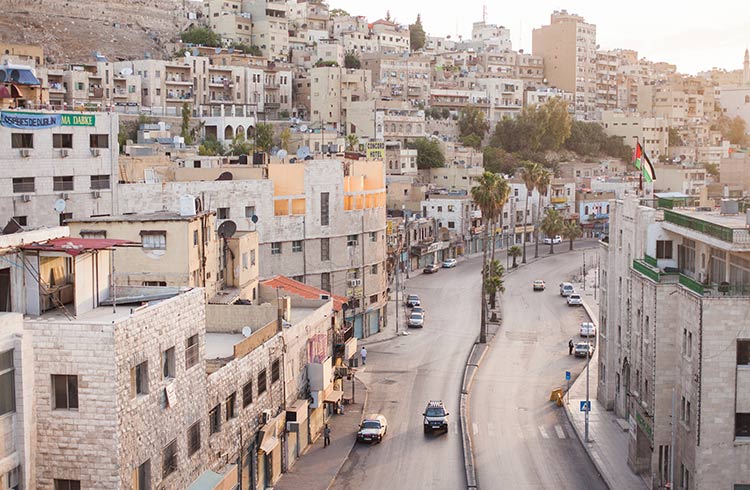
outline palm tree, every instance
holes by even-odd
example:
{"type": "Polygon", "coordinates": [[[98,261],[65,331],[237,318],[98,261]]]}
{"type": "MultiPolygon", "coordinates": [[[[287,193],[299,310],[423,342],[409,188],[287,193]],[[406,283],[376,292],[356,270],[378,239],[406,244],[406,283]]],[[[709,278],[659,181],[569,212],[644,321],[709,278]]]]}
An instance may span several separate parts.
{"type": "Polygon", "coordinates": [[[513,260],[512,268],[516,268],[517,266],[517,258],[522,255],[521,248],[515,244],[508,249],[508,254],[513,260]]]}
{"type": "MultiPolygon", "coordinates": [[[[564,225],[562,217],[558,210],[554,208],[546,208],[545,215],[541,223],[541,230],[549,237],[554,237],[559,234],[560,234],[563,229],[564,225]]],[[[550,242],[550,254],[554,254],[554,238],[550,242]]]]}
{"type": "Polygon", "coordinates": [[[346,145],[347,151],[356,151],[359,145],[359,139],[357,135],[352,133],[346,136],[346,145]]]}
{"type": "Polygon", "coordinates": [[[538,258],[539,242],[538,232],[539,224],[539,216],[541,205],[542,195],[547,195],[548,186],[549,186],[553,175],[552,172],[547,169],[540,167],[536,184],[538,191],[538,203],[535,215],[534,226],[535,248],[535,258],[538,258]]]}
{"type": "Polygon", "coordinates": [[[482,213],[482,217],[485,227],[485,239],[483,245],[483,250],[481,300],[481,314],[480,337],[480,343],[486,343],[486,298],[487,264],[487,251],[489,232],[489,225],[493,220],[496,215],[498,207],[498,201],[497,184],[498,178],[495,174],[485,171],[481,176],[477,178],[478,184],[470,190],[475,203],[480,209],[482,213]]]}
{"type": "Polygon", "coordinates": [[[583,235],[580,226],[576,222],[571,220],[566,222],[563,228],[561,233],[562,237],[569,240],[570,248],[571,252],[573,249],[573,241],[583,235]]]}
{"type": "MultiPolygon", "coordinates": [[[[511,193],[511,188],[506,179],[501,176],[496,176],[496,185],[495,190],[497,201],[497,207],[496,218],[500,225],[500,229],[503,230],[503,209],[509,198],[511,193]]],[[[495,261],[495,235],[496,227],[492,226],[492,247],[491,260],[495,261]]]]}
{"type": "Polygon", "coordinates": [[[505,291],[503,279],[504,267],[496,260],[491,260],[488,265],[488,268],[486,280],[486,289],[489,296],[490,305],[491,309],[495,309],[496,305],[496,296],[498,292],[504,293],[505,291]]]}
{"type": "Polygon", "coordinates": [[[529,200],[529,195],[532,194],[536,186],[540,169],[539,164],[529,161],[525,161],[522,166],[521,171],[521,176],[526,188],[526,198],[523,225],[524,223],[523,238],[523,246],[522,263],[526,263],[526,238],[527,234],[526,231],[529,200]]]}

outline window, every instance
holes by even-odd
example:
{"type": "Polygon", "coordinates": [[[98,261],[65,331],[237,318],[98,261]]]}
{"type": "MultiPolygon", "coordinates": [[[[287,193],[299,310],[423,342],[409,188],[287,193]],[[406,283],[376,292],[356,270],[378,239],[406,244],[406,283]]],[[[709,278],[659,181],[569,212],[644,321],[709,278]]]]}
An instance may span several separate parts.
{"type": "Polygon", "coordinates": [[[166,287],[167,285],[166,281],[143,281],[142,284],[143,286],[152,287],[166,287]]]}
{"type": "Polygon", "coordinates": [[[744,339],[737,339],[737,365],[750,365],[750,340],[744,339]]]}
{"type": "Polygon", "coordinates": [[[347,246],[356,246],[358,243],[358,235],[354,234],[356,235],[348,235],[347,238],[347,246]]]}
{"type": "Polygon", "coordinates": [[[687,353],[686,351],[687,357],[691,357],[692,353],[692,332],[688,332],[687,353]]]}
{"type": "Polygon", "coordinates": [[[210,434],[218,433],[221,429],[221,404],[214,406],[214,408],[210,410],[209,414],[210,430],[210,434]]]}
{"type": "Polygon", "coordinates": [[[54,490],[81,490],[80,480],[76,480],[54,479],[54,490]]]}
{"type": "Polygon", "coordinates": [[[330,260],[330,239],[328,238],[322,238],[321,241],[321,261],[326,261],[330,260]]]}
{"type": "Polygon", "coordinates": [[[254,215],[255,217],[255,206],[246,206],[245,209],[245,218],[252,218],[254,215]]]}
{"type": "Polygon", "coordinates": [[[370,232],[370,241],[372,242],[376,242],[378,241],[378,237],[377,232],[370,232]]]}
{"type": "Polygon", "coordinates": [[[656,259],[673,259],[672,250],[673,249],[671,240],[657,240],[656,245],[656,259]]]}
{"type": "Polygon", "coordinates": [[[331,288],[330,279],[330,273],[321,273],[321,289],[326,290],[324,291],[330,292],[331,288]]]}
{"type": "Polygon", "coordinates": [[[13,178],[12,180],[14,193],[20,193],[35,192],[35,177],[23,177],[21,178],[13,178]]]}
{"type": "Polygon", "coordinates": [[[280,242],[273,242],[271,245],[271,254],[273,255],[277,255],[282,253],[282,243],[280,242]]]}
{"type": "Polygon", "coordinates": [[[329,192],[322,192],[320,195],[320,199],[321,205],[320,212],[321,226],[329,226],[329,192]]]}
{"type": "Polygon", "coordinates": [[[373,275],[377,275],[378,273],[378,266],[377,264],[373,264],[371,267],[371,274],[373,275]]]}
{"type": "Polygon", "coordinates": [[[199,349],[198,336],[197,334],[190,337],[186,340],[185,355],[186,365],[186,369],[189,369],[194,366],[198,363],[199,355],[199,349]]]}
{"type": "Polygon", "coordinates": [[[250,251],[250,264],[251,266],[255,266],[256,264],[256,250],[254,249],[250,251]]]}
{"type": "Polygon", "coordinates": [[[106,134],[90,134],[90,148],[109,148],[109,136],[106,134]]]}
{"type": "Polygon", "coordinates": [[[150,460],[146,460],[146,461],[137,467],[134,471],[133,484],[134,482],[134,490],[150,490],[151,475],[150,474],[151,471],[150,466],[150,460]]]}
{"type": "Polygon", "coordinates": [[[165,478],[177,470],[177,440],[175,439],[168,444],[163,450],[162,455],[162,478],[165,478]]]}
{"type": "Polygon", "coordinates": [[[377,303],[378,299],[378,295],[376,294],[369,296],[369,300],[370,304],[374,304],[377,303]]]}
{"type": "Polygon", "coordinates": [[[247,270],[249,267],[249,259],[248,254],[247,252],[243,252],[241,258],[242,266],[243,270],[247,270]]]}
{"type": "Polygon", "coordinates": [[[131,369],[131,396],[134,397],[138,395],[143,395],[148,394],[148,361],[144,361],[131,369]]]}
{"type": "Polygon", "coordinates": [[[292,251],[295,252],[302,252],[303,246],[303,245],[302,241],[298,240],[292,242],[292,251]]]}
{"type": "Polygon", "coordinates": [[[175,378],[175,350],[174,346],[162,352],[162,361],[163,379],[175,378]]]}
{"type": "Polygon", "coordinates": [[[194,246],[197,246],[199,243],[199,235],[198,230],[194,230],[193,233],[193,242],[194,246]]]}
{"type": "Polygon", "coordinates": [[[27,133],[12,133],[11,138],[12,148],[17,149],[33,149],[33,134],[27,133]]]}
{"type": "Polygon", "coordinates": [[[217,215],[218,219],[229,219],[229,208],[227,207],[219,207],[221,208],[217,208],[217,215]]]}
{"type": "Polygon", "coordinates": [[[142,248],[145,250],[166,250],[166,231],[160,231],[144,230],[140,232],[142,241],[142,248]]]}
{"type": "Polygon", "coordinates": [[[280,376],[280,363],[279,359],[277,359],[272,362],[272,370],[271,379],[272,383],[274,383],[279,380],[280,376]]]}
{"type": "Polygon", "coordinates": [[[455,229],[455,222],[453,221],[448,221],[448,228],[451,229],[455,229]]]}
{"type": "Polygon", "coordinates": [[[248,381],[243,387],[243,409],[250,405],[253,401],[252,381],[248,381]]]}
{"type": "Polygon", "coordinates": [[[691,405],[690,401],[686,401],[685,421],[686,425],[690,426],[691,416],[691,405]]]}
{"type": "Polygon", "coordinates": [[[55,410],[67,410],[78,409],[78,381],[76,375],[52,375],[53,397],[53,405],[55,410]]]}
{"type": "Polygon", "coordinates": [[[7,351],[0,353],[0,416],[15,411],[15,393],[14,389],[15,382],[14,363],[13,358],[14,354],[14,350],[12,349],[7,351]]]}
{"type": "Polygon", "coordinates": [[[62,148],[73,148],[73,134],[67,134],[63,133],[61,134],[53,134],[53,148],[59,149],[62,148]]]}
{"type": "Polygon", "coordinates": [[[226,408],[225,412],[226,420],[228,421],[236,416],[236,392],[233,392],[225,401],[226,408]]]}
{"type": "Polygon", "coordinates": [[[74,190],[74,183],[73,176],[54,176],[53,179],[53,191],[70,191],[74,190]]]}
{"type": "Polygon", "coordinates": [[[90,180],[91,184],[91,190],[99,190],[110,189],[110,175],[92,175],[90,180]]]}
{"type": "Polygon", "coordinates": [[[192,456],[194,454],[201,448],[201,443],[200,420],[198,420],[189,427],[187,436],[188,456],[192,456]]]}
{"type": "Polygon", "coordinates": [[[257,381],[258,388],[257,388],[259,396],[267,390],[267,374],[265,369],[258,374],[257,381]]]}
{"type": "Polygon", "coordinates": [[[17,222],[19,226],[27,226],[27,216],[13,216],[13,220],[17,222]]]}

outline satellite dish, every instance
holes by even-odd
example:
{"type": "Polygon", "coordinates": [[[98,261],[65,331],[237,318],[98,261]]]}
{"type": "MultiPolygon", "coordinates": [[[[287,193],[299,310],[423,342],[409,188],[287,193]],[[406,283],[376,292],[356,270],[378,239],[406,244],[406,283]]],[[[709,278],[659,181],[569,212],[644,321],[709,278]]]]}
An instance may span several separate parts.
{"type": "Polygon", "coordinates": [[[229,181],[233,180],[233,174],[227,171],[220,174],[216,181],[229,181]]]}
{"type": "Polygon", "coordinates": [[[306,132],[308,130],[308,126],[306,125],[301,125],[299,128],[300,131],[302,132],[306,132]]]}
{"type": "Polygon", "coordinates": [[[190,51],[185,51],[184,56],[187,58],[189,58],[191,55],[190,51]]]}
{"type": "Polygon", "coordinates": [[[252,333],[252,329],[250,326],[246,326],[242,328],[242,335],[247,338],[248,337],[250,337],[252,333]]]}
{"type": "Polygon", "coordinates": [[[229,49],[227,50],[229,54],[233,54],[235,50],[234,48],[230,47],[231,48],[227,48],[229,49]]]}
{"type": "Polygon", "coordinates": [[[197,47],[193,47],[191,51],[193,56],[199,56],[199,49],[197,47]]]}
{"type": "Polygon", "coordinates": [[[251,218],[251,220],[253,223],[257,223],[258,221],[258,217],[257,215],[253,215],[251,218]]]}
{"type": "Polygon", "coordinates": [[[273,146],[270,151],[270,155],[272,156],[276,156],[278,154],[279,150],[280,149],[276,146],[273,146]]]}
{"type": "Polygon", "coordinates": [[[298,159],[303,160],[307,157],[311,155],[310,148],[307,146],[302,146],[297,150],[296,155],[298,159]]]}
{"type": "Polygon", "coordinates": [[[221,47],[217,47],[216,49],[215,47],[215,52],[216,54],[220,54],[222,52],[222,48],[221,47]]]}
{"type": "Polygon", "coordinates": [[[128,67],[126,67],[121,70],[120,71],[120,75],[125,76],[129,76],[133,74],[133,72],[132,68],[128,67]]]}
{"type": "Polygon", "coordinates": [[[286,150],[282,149],[278,151],[279,152],[275,155],[280,159],[283,160],[288,156],[288,152],[286,150]]]}
{"type": "Polygon", "coordinates": [[[55,201],[54,208],[56,212],[61,213],[65,211],[66,207],[66,203],[64,199],[59,199],[55,201]]]}
{"type": "Polygon", "coordinates": [[[218,233],[222,238],[227,239],[232,237],[236,232],[236,223],[230,220],[223,222],[218,228],[218,233]]]}

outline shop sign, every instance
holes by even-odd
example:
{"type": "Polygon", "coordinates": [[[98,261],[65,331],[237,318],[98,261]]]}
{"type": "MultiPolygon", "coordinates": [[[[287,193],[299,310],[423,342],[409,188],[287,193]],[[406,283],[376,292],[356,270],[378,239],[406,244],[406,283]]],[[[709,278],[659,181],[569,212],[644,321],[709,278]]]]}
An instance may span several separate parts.
{"type": "Polygon", "coordinates": [[[15,129],[47,129],[62,126],[86,126],[90,127],[95,126],[95,115],[73,114],[55,114],[37,113],[7,112],[3,111],[0,115],[0,125],[15,129]]]}
{"type": "Polygon", "coordinates": [[[374,160],[385,160],[385,142],[368,142],[366,145],[366,151],[367,159],[374,160]]]}

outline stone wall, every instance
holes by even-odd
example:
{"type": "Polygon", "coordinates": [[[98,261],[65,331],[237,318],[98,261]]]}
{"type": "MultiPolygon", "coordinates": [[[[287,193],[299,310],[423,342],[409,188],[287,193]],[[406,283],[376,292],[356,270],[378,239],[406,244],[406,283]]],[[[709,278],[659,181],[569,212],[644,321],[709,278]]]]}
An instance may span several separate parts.
{"type": "Polygon", "coordinates": [[[264,327],[273,321],[277,319],[278,315],[276,305],[272,303],[265,303],[260,305],[222,305],[210,304],[206,305],[206,331],[213,333],[241,333],[244,327],[249,326],[254,332],[258,329],[264,327]]]}

